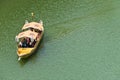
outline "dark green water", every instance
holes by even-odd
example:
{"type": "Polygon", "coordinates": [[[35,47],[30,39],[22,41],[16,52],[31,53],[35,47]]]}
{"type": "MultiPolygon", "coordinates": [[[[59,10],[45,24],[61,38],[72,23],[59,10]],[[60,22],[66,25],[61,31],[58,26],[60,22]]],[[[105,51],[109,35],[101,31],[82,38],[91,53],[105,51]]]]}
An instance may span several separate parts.
{"type": "Polygon", "coordinates": [[[9,0],[11,1],[6,0],[2,0],[0,3],[0,80],[119,80],[120,78],[120,22],[120,0],[9,0]],[[26,19],[32,22],[31,11],[35,13],[34,21],[39,21],[39,19],[43,19],[44,23],[45,32],[43,40],[38,48],[37,52],[28,59],[24,60],[20,62],[17,61],[16,48],[16,44],[14,40],[15,36],[19,33],[26,19]]]}

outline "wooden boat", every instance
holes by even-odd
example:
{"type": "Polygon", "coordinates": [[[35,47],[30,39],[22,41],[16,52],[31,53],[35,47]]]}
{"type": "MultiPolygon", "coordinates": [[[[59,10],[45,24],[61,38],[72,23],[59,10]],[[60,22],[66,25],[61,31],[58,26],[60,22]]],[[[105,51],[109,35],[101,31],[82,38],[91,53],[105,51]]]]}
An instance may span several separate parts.
{"type": "Polygon", "coordinates": [[[43,34],[44,32],[43,23],[41,20],[38,24],[38,22],[30,22],[30,24],[27,20],[22,28],[22,32],[21,32],[16,36],[17,46],[17,54],[19,58],[17,59],[20,60],[22,58],[26,58],[32,54],[33,52],[34,54],[34,52],[38,46],[38,44],[39,44],[41,39],[42,39],[43,34]]]}

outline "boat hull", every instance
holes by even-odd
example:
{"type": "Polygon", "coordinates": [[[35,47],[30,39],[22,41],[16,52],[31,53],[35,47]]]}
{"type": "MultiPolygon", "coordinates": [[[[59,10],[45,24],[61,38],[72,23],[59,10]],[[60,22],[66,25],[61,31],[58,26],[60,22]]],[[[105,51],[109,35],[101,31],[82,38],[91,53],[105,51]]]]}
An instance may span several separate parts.
{"type": "Polygon", "coordinates": [[[17,54],[19,58],[26,58],[33,54],[36,50],[38,46],[38,45],[40,42],[43,36],[44,31],[43,30],[37,41],[36,42],[35,46],[31,48],[23,48],[17,47],[17,54]]]}

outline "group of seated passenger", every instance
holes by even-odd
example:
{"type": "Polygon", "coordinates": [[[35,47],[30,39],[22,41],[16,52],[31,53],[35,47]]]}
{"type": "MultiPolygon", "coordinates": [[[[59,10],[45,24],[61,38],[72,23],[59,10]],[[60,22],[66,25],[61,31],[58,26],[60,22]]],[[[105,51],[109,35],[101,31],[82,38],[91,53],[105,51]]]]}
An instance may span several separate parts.
{"type": "Polygon", "coordinates": [[[19,46],[25,48],[30,47],[34,47],[34,46],[36,42],[36,40],[31,38],[26,37],[24,38],[19,42],[19,46]]]}

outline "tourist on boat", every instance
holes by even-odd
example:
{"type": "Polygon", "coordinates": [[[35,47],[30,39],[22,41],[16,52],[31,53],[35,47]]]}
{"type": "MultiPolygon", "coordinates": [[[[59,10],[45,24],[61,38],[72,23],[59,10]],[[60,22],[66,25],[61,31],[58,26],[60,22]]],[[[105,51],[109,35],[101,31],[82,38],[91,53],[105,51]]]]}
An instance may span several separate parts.
{"type": "Polygon", "coordinates": [[[36,42],[36,40],[32,38],[31,37],[30,46],[30,47],[34,47],[34,46],[36,42]]]}
{"type": "Polygon", "coordinates": [[[33,48],[36,42],[36,40],[34,40],[32,44],[33,48]]]}
{"type": "Polygon", "coordinates": [[[27,39],[25,37],[22,41],[22,47],[27,47],[27,39]]]}
{"type": "Polygon", "coordinates": [[[32,44],[34,40],[31,36],[31,38],[29,38],[29,47],[32,47],[32,44]]]}
{"type": "Polygon", "coordinates": [[[20,40],[19,45],[21,48],[22,46],[22,42],[20,40]]]}
{"type": "Polygon", "coordinates": [[[27,38],[27,47],[30,47],[30,42],[31,42],[30,38],[27,38]]]}

